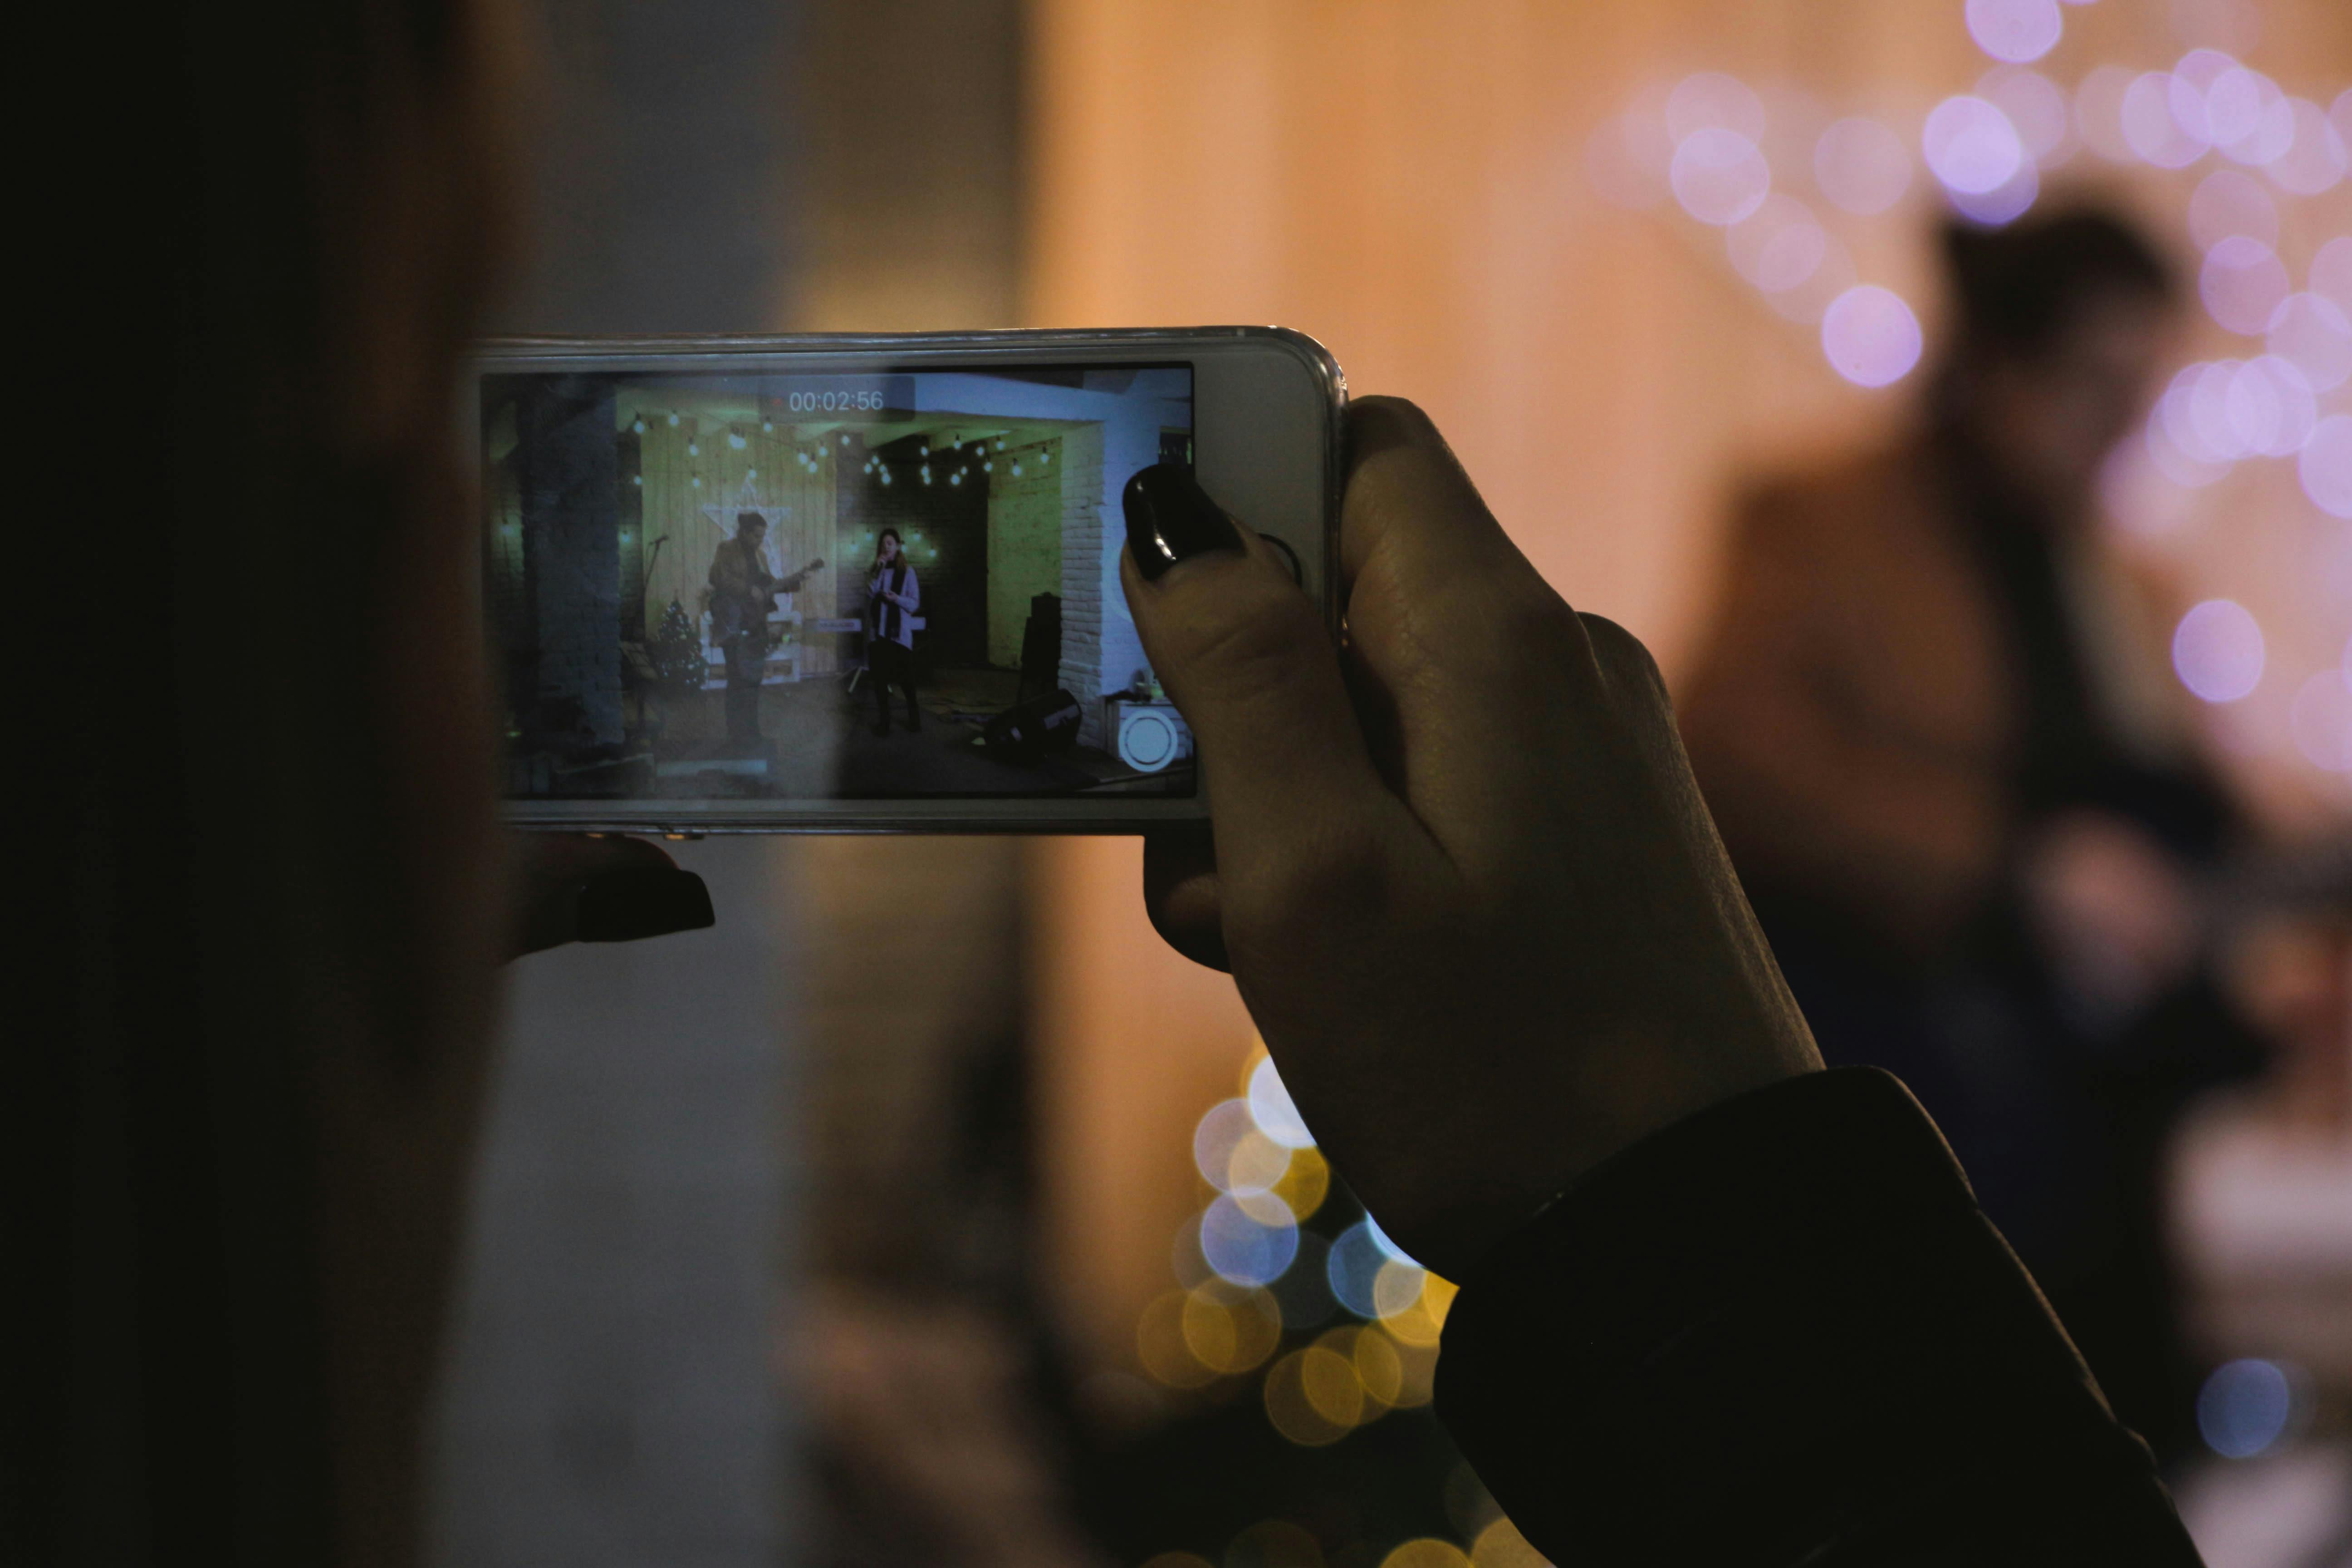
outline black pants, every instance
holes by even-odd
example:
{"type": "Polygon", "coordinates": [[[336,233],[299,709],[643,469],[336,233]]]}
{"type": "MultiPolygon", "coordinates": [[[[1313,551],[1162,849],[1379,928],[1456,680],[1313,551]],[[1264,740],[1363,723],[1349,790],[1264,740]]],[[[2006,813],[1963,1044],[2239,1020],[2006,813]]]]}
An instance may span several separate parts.
{"type": "Polygon", "coordinates": [[[914,667],[911,649],[890,638],[875,637],[868,643],[868,666],[877,704],[878,727],[887,730],[890,722],[889,693],[893,685],[904,690],[907,710],[906,727],[910,731],[919,729],[919,715],[916,699],[914,667]]]}
{"type": "Polygon", "coordinates": [[[744,636],[729,639],[723,646],[727,676],[725,708],[728,741],[746,744],[760,740],[759,721],[761,687],[765,674],[766,646],[763,639],[744,636]]]}

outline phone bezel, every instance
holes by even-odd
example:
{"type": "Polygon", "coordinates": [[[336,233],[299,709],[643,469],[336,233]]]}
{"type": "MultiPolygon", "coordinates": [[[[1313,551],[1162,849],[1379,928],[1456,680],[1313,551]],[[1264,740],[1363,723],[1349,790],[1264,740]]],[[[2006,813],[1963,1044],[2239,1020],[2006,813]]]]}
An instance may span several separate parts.
{"type": "MultiPolygon", "coordinates": [[[[865,374],[890,368],[944,370],[958,364],[1186,363],[1194,373],[1194,463],[1204,485],[1244,521],[1290,547],[1309,576],[1305,584],[1336,637],[1339,626],[1338,541],[1346,382],[1337,360],[1312,337],[1283,327],[1220,327],[1095,331],[1029,330],[901,334],[822,334],[628,337],[508,337],[473,344],[462,366],[460,437],[476,529],[488,526],[478,489],[481,468],[478,382],[481,375],[560,370],[671,373],[694,370],[822,372],[828,358],[853,361],[865,374]],[[1285,425],[1313,430],[1315,500],[1305,511],[1319,533],[1301,538],[1298,486],[1308,477],[1294,453],[1276,465],[1264,462],[1266,440],[1291,440],[1285,425]],[[1304,384],[1281,384],[1303,370],[1304,384]]],[[[1195,792],[1185,798],[983,798],[764,802],[740,800],[556,801],[502,798],[502,816],[512,826],[544,830],[655,833],[909,832],[1129,833],[1208,816],[1208,782],[1198,773],[1195,792]]],[[[477,551],[474,620],[487,626],[477,551]]]]}

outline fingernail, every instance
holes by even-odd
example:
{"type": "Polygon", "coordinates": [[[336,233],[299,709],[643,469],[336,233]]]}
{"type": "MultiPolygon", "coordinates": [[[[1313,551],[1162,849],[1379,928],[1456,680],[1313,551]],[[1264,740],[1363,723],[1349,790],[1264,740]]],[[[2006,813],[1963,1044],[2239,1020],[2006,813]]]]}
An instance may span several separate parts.
{"type": "Polygon", "coordinates": [[[583,942],[610,942],[632,941],[715,925],[715,913],[705,883],[696,873],[664,868],[608,872],[594,879],[583,889],[577,899],[577,940],[583,942]]]}
{"type": "Polygon", "coordinates": [[[1145,581],[1155,581],[1176,563],[1214,550],[1240,551],[1244,545],[1235,526],[1200,486],[1189,468],[1163,462],[1139,470],[1129,482],[1122,493],[1129,547],[1145,581]]]}

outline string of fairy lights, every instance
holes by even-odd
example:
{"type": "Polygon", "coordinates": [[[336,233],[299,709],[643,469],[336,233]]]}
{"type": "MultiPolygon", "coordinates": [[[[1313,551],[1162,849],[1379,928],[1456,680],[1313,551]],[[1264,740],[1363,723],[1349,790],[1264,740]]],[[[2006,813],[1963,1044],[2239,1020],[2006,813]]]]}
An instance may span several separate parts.
{"type": "MultiPolygon", "coordinates": [[[[2077,0],[1966,0],[1960,19],[1990,66],[1969,89],[1924,108],[1911,128],[1866,113],[1839,113],[1800,88],[1709,69],[1643,88],[1587,143],[1586,173],[1601,197],[1625,208],[1673,212],[1722,235],[1723,259],[1772,312],[1817,332],[1823,360],[1837,375],[1866,389],[1895,386],[1919,368],[1926,347],[1918,313],[1898,291],[1862,275],[1863,229],[1900,220],[1920,168],[1939,204],[1966,221],[1993,228],[2017,221],[2043,198],[2045,184],[2087,163],[2129,175],[2145,194],[2171,203],[2195,265],[2196,297],[2222,351],[2181,367],[2155,401],[2142,431],[2109,465],[2108,510],[2126,526],[2151,536],[2178,529],[2200,495],[2241,471],[2258,483],[2264,465],[2281,465],[2319,518],[2352,522],[2352,237],[2344,199],[2352,173],[2352,89],[2339,82],[2285,85],[2203,37],[2167,66],[2092,63],[2069,83],[2048,71],[2077,0]]],[[[2284,618],[2315,627],[2326,650],[2315,665],[2307,629],[2297,650],[2276,604],[2263,614],[2229,597],[2200,602],[2176,626],[2171,652],[2181,687],[2205,704],[2231,748],[2294,758],[2352,784],[2352,630],[2339,587],[2327,604],[2284,618]]],[[[2352,540],[2313,531],[2302,585],[2343,581],[2352,540]]]]}
{"type": "MultiPolygon", "coordinates": [[[[966,440],[956,432],[943,445],[931,445],[932,433],[915,429],[867,449],[859,471],[889,487],[907,475],[926,487],[939,480],[959,489],[968,479],[993,474],[1002,458],[1012,479],[1051,471],[1056,437],[1045,436],[1014,442],[1001,435],[966,440]],[[920,452],[896,454],[889,448],[916,438],[923,442],[920,452]]],[[[841,454],[822,435],[807,446],[793,438],[793,459],[806,473],[814,477],[841,454]]],[[[729,447],[739,452],[747,448],[750,441],[740,430],[730,428],[724,436],[729,447]]],[[[702,457],[699,430],[687,439],[686,453],[689,460],[702,457]]],[[[678,428],[685,416],[675,409],[656,416],[657,423],[678,428]]],[[[644,416],[632,419],[631,433],[642,438],[649,428],[644,416]]],[[[689,489],[704,489],[704,475],[698,468],[688,475],[689,489]]],[[[853,437],[845,431],[835,437],[839,449],[852,448],[853,437]]],[[[772,437],[776,429],[772,420],[761,421],[761,433],[772,437]]],[[[632,475],[632,484],[643,487],[644,473],[632,475]]],[[[758,468],[747,468],[745,478],[757,481],[758,468]]]]}

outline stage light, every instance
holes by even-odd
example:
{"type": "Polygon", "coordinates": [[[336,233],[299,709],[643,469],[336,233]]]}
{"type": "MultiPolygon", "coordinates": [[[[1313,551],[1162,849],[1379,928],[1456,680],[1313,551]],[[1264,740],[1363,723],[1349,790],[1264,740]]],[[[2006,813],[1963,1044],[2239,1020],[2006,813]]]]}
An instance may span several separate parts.
{"type": "Polygon", "coordinates": [[[982,466],[983,472],[992,472],[992,461],[984,461],[982,466]]]}
{"type": "Polygon", "coordinates": [[[1002,452],[1005,447],[1004,440],[1000,437],[995,442],[995,449],[1002,452]]]}
{"type": "Polygon", "coordinates": [[[643,479],[642,475],[632,475],[632,486],[642,487],[643,482],[643,479]]]}
{"type": "Polygon", "coordinates": [[[641,417],[633,422],[632,429],[634,434],[640,436],[646,434],[646,426],[641,417]]]}
{"type": "Polygon", "coordinates": [[[840,445],[845,447],[850,445],[850,438],[846,434],[843,434],[840,437],[840,445]]]}
{"type": "Polygon", "coordinates": [[[763,434],[773,434],[773,426],[772,421],[762,421],[762,430],[763,434]]]}
{"type": "Polygon", "coordinates": [[[1023,477],[1024,471],[1021,463],[1015,462],[1012,468],[1012,475],[1016,478],[1023,477]]]}
{"type": "Polygon", "coordinates": [[[951,485],[960,487],[964,474],[961,470],[951,477],[950,481],[951,485]]]}
{"type": "Polygon", "coordinates": [[[701,488],[703,483],[702,479],[698,476],[695,476],[690,481],[693,488],[701,488]]]}
{"type": "Polygon", "coordinates": [[[667,425],[674,428],[679,425],[679,416],[677,413],[673,412],[667,416],[667,425]]]}
{"type": "Polygon", "coordinates": [[[698,443],[690,440],[688,448],[689,456],[699,456],[698,443]]]}
{"type": "Polygon", "coordinates": [[[739,433],[731,431],[728,433],[728,441],[730,448],[740,450],[744,449],[747,446],[747,439],[739,433]]]}
{"type": "MultiPolygon", "coordinates": [[[[1039,459],[1041,466],[1049,465],[1052,453],[1048,451],[1041,450],[1039,459]]],[[[2347,249],[2352,249],[2352,247],[2347,247],[2347,249]]]]}

